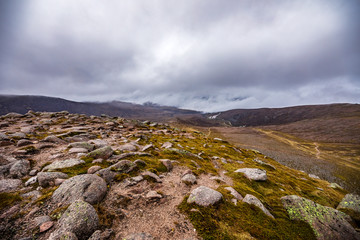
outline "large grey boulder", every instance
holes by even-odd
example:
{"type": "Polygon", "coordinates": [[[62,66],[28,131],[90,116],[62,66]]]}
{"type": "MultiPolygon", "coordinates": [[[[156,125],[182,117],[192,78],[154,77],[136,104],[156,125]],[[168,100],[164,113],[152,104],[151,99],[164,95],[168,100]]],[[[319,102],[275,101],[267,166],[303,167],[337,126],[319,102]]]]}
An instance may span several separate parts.
{"type": "Polygon", "coordinates": [[[289,195],[281,198],[284,207],[287,211],[290,219],[294,220],[298,220],[306,222],[310,225],[314,232],[317,238],[321,240],[332,239],[349,239],[356,239],[356,240],[360,239],[360,235],[359,235],[348,221],[351,219],[349,216],[342,212],[334,209],[330,207],[320,205],[308,199],[304,198],[294,195],[289,195]]]}
{"type": "Polygon", "coordinates": [[[27,160],[20,160],[16,162],[11,166],[11,167],[9,171],[11,177],[16,178],[20,178],[24,176],[29,172],[30,168],[30,162],[27,160]]]}
{"type": "Polygon", "coordinates": [[[95,204],[100,202],[104,197],[107,191],[107,185],[105,181],[100,177],[94,174],[84,174],[82,175],[78,175],[66,180],[62,183],[58,189],[56,189],[52,196],[52,201],[58,203],[67,204],[79,199],[83,200],[91,204],[95,204]]]}
{"type": "Polygon", "coordinates": [[[49,186],[54,186],[55,182],[55,179],[67,179],[68,177],[68,175],[64,173],[58,172],[40,172],[37,174],[37,178],[40,186],[45,188],[49,186]]]}
{"type": "Polygon", "coordinates": [[[235,171],[237,173],[243,173],[248,179],[258,181],[266,181],[267,179],[266,170],[259,169],[255,168],[242,168],[235,171]]]}
{"type": "Polygon", "coordinates": [[[203,186],[199,186],[199,187],[193,190],[190,195],[187,201],[187,203],[194,203],[198,205],[207,207],[208,206],[213,205],[217,203],[222,199],[223,195],[219,192],[210,188],[203,186]]]}
{"type": "Polygon", "coordinates": [[[43,171],[55,171],[55,170],[67,168],[72,167],[85,163],[85,161],[80,159],[68,159],[66,160],[62,160],[56,161],[48,165],[43,168],[43,171]]]}
{"type": "Polygon", "coordinates": [[[3,192],[10,192],[15,190],[20,186],[22,185],[22,181],[19,179],[4,179],[0,180],[0,193],[3,192]]]}
{"type": "Polygon", "coordinates": [[[51,234],[50,238],[57,239],[55,235],[60,235],[67,232],[74,233],[79,240],[84,240],[89,238],[95,230],[97,230],[99,226],[99,218],[93,206],[86,202],[81,200],[77,200],[70,205],[64,213],[58,222],[58,228],[55,232],[51,234]]]}
{"type": "Polygon", "coordinates": [[[250,194],[247,194],[243,200],[242,201],[249,204],[254,205],[260,208],[264,213],[270,217],[274,218],[274,217],[265,207],[259,199],[254,196],[250,194]]]}
{"type": "Polygon", "coordinates": [[[105,146],[105,147],[100,148],[93,151],[88,154],[87,153],[87,157],[90,157],[95,159],[100,158],[101,158],[105,160],[109,158],[113,153],[113,149],[109,146],[105,146]]]}

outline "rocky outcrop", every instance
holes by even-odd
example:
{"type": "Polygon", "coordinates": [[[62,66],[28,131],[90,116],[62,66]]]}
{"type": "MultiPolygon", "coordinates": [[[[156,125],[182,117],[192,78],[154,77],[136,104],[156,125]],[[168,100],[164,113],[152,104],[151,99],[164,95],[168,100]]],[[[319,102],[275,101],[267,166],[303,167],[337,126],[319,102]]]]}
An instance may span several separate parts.
{"type": "Polygon", "coordinates": [[[91,204],[95,204],[101,201],[104,197],[107,191],[107,187],[106,183],[103,179],[96,175],[92,174],[86,174],[82,175],[78,175],[66,180],[62,183],[58,189],[56,189],[52,196],[52,201],[58,203],[65,204],[70,203],[76,200],[80,199],[85,201],[91,204]]]}
{"type": "Polygon", "coordinates": [[[359,235],[348,221],[350,217],[344,213],[329,207],[323,206],[305,198],[294,195],[289,195],[281,198],[284,207],[287,211],[290,219],[295,220],[300,220],[308,223],[312,228],[318,240],[337,239],[339,240],[344,239],[356,239],[356,240],[360,239],[360,235],[359,235]]]}
{"type": "Polygon", "coordinates": [[[88,203],[81,200],[77,200],[70,205],[64,213],[60,219],[58,223],[58,229],[53,233],[51,235],[49,239],[69,239],[63,236],[69,235],[73,237],[71,233],[72,233],[80,240],[85,240],[89,238],[92,234],[99,226],[99,219],[96,211],[93,206],[88,203]]]}
{"type": "Polygon", "coordinates": [[[248,179],[256,181],[266,181],[267,179],[267,177],[266,170],[259,169],[255,168],[242,168],[235,171],[237,173],[243,173],[248,179]]]}
{"type": "Polygon", "coordinates": [[[217,203],[222,199],[223,195],[219,192],[210,188],[204,186],[200,186],[192,191],[187,201],[187,203],[194,203],[198,205],[207,207],[208,206],[213,205],[217,203]]]}

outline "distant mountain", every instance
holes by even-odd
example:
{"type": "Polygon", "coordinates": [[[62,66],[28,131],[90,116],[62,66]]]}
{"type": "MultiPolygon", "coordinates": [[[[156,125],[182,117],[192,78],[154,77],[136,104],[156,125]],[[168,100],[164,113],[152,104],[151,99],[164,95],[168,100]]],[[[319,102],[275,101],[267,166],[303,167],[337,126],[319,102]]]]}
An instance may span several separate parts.
{"type": "Polygon", "coordinates": [[[185,110],[174,107],[161,106],[153,104],[142,105],[116,101],[102,103],[88,102],[78,102],[57,98],[41,96],[5,95],[0,95],[0,116],[11,112],[15,112],[24,114],[30,110],[37,111],[51,111],[49,112],[67,111],[71,113],[77,113],[89,115],[98,115],[105,114],[111,116],[118,116],[126,118],[145,119],[157,121],[160,120],[165,120],[185,115],[198,115],[200,112],[189,110],[185,110]]]}
{"type": "Polygon", "coordinates": [[[245,109],[236,109],[217,113],[207,114],[205,115],[210,119],[214,119],[226,121],[233,126],[254,126],[277,125],[287,124],[304,120],[323,118],[336,118],[343,117],[341,118],[360,116],[360,104],[330,104],[326,105],[312,105],[278,108],[245,109]]]}

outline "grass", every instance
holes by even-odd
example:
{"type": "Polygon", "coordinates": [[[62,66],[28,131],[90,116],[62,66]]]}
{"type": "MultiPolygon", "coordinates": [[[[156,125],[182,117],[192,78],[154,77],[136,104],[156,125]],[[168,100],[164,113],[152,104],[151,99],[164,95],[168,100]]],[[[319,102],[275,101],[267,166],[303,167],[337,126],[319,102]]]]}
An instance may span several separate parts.
{"type": "Polygon", "coordinates": [[[11,206],[16,202],[21,201],[22,199],[19,195],[19,193],[10,193],[2,192],[4,193],[0,193],[0,211],[7,207],[11,206]]]}

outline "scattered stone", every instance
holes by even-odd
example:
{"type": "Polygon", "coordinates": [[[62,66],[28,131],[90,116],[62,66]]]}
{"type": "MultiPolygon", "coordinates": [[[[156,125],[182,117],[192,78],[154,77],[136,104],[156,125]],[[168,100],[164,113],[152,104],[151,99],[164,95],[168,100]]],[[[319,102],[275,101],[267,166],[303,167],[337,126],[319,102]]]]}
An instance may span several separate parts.
{"type": "Polygon", "coordinates": [[[162,181],[159,176],[154,173],[153,173],[149,171],[146,171],[140,174],[146,179],[147,178],[149,178],[159,183],[163,182],[162,181]]]}
{"type": "Polygon", "coordinates": [[[196,176],[194,174],[190,173],[189,174],[185,174],[181,179],[181,181],[188,185],[192,185],[196,183],[197,181],[196,176]]]}
{"type": "Polygon", "coordinates": [[[117,163],[113,165],[112,164],[109,168],[113,171],[124,173],[128,173],[134,170],[136,166],[136,164],[128,160],[122,160],[117,163]]]}
{"type": "Polygon", "coordinates": [[[128,178],[124,180],[124,187],[134,186],[135,185],[144,180],[143,176],[139,175],[139,176],[128,178]]]}
{"type": "Polygon", "coordinates": [[[146,198],[151,200],[158,199],[162,198],[162,195],[157,193],[156,191],[150,191],[146,194],[146,198]]]}
{"type": "Polygon", "coordinates": [[[37,176],[34,176],[32,177],[25,182],[25,185],[26,187],[33,184],[37,182],[37,176]]]}
{"type": "Polygon", "coordinates": [[[248,179],[258,181],[266,181],[267,179],[266,170],[259,169],[255,168],[242,168],[235,171],[237,173],[244,173],[244,174],[248,179]]]}
{"type": "Polygon", "coordinates": [[[173,146],[173,144],[169,142],[166,142],[160,147],[166,149],[174,147],[173,146]]]}
{"type": "Polygon", "coordinates": [[[350,217],[344,213],[329,207],[323,206],[305,198],[300,197],[295,195],[289,195],[281,198],[284,207],[287,211],[291,220],[298,220],[303,221],[308,223],[314,231],[317,238],[321,240],[330,239],[360,239],[359,232],[358,234],[348,221],[350,217]]]}
{"type": "Polygon", "coordinates": [[[311,178],[316,179],[320,179],[320,177],[317,177],[319,176],[312,174],[307,175],[311,178]]]}
{"type": "Polygon", "coordinates": [[[67,179],[68,177],[68,175],[64,173],[58,172],[39,172],[37,175],[38,181],[40,186],[45,188],[49,186],[54,186],[55,184],[55,179],[67,179]]]}
{"type": "Polygon", "coordinates": [[[274,216],[267,210],[259,199],[254,196],[250,194],[247,194],[243,200],[242,201],[252,205],[254,205],[260,208],[264,213],[270,217],[274,218],[274,216]]]}
{"type": "Polygon", "coordinates": [[[29,172],[30,168],[30,162],[27,160],[20,160],[16,162],[15,162],[11,167],[9,171],[11,177],[16,178],[21,178],[27,174],[29,172]]]}
{"type": "Polygon", "coordinates": [[[17,147],[21,147],[33,144],[33,142],[29,140],[25,139],[22,139],[17,142],[17,147]]]}
{"type": "Polygon", "coordinates": [[[36,169],[34,169],[30,171],[29,174],[31,176],[35,176],[38,172],[38,170],[36,169]]]}
{"type": "Polygon", "coordinates": [[[50,238],[59,234],[63,232],[70,232],[75,233],[77,238],[80,240],[84,240],[89,238],[92,234],[99,226],[99,218],[93,206],[86,202],[81,200],[77,200],[72,203],[64,213],[58,222],[58,229],[52,234],[51,234],[50,238]]]}
{"type": "Polygon", "coordinates": [[[327,186],[334,189],[343,189],[339,184],[335,183],[331,183],[327,186]]]}
{"type": "Polygon", "coordinates": [[[131,240],[154,240],[154,236],[153,238],[151,235],[147,233],[142,232],[140,233],[136,233],[128,235],[124,238],[122,239],[131,240]]]}
{"type": "Polygon", "coordinates": [[[93,163],[102,163],[104,160],[100,158],[98,159],[96,159],[91,162],[93,163]]]}
{"type": "Polygon", "coordinates": [[[160,163],[161,161],[162,163],[167,169],[167,171],[171,171],[173,168],[173,166],[171,160],[167,159],[160,159],[160,163]]]}
{"type": "Polygon", "coordinates": [[[45,137],[43,141],[48,142],[62,144],[60,143],[65,143],[65,141],[53,135],[51,135],[46,137],[45,137]]]}
{"type": "Polygon", "coordinates": [[[244,199],[243,198],[241,194],[237,192],[234,188],[230,187],[225,187],[226,190],[230,191],[231,195],[235,197],[236,199],[240,201],[244,199]]]}
{"type": "Polygon", "coordinates": [[[22,181],[19,179],[4,179],[0,180],[0,193],[3,192],[10,192],[14,190],[15,190],[22,185],[22,181]]]}
{"type": "Polygon", "coordinates": [[[50,229],[54,224],[54,222],[52,221],[47,221],[40,225],[40,233],[44,232],[50,229]]]}
{"type": "Polygon", "coordinates": [[[20,195],[22,196],[20,197],[27,198],[31,198],[33,200],[37,200],[41,195],[41,193],[39,191],[35,190],[30,192],[20,195]]]}
{"type": "Polygon", "coordinates": [[[210,188],[204,186],[200,186],[192,191],[187,201],[188,204],[194,203],[198,205],[207,207],[208,206],[213,205],[219,202],[222,198],[223,197],[221,193],[210,188]]]}
{"type": "Polygon", "coordinates": [[[105,146],[105,147],[100,148],[93,151],[88,154],[87,157],[90,157],[95,159],[97,158],[101,158],[105,160],[109,158],[113,153],[113,149],[109,146],[105,146]]]}
{"type": "Polygon", "coordinates": [[[253,161],[260,164],[264,166],[266,166],[274,170],[276,170],[276,168],[272,165],[263,161],[258,159],[254,159],[253,161]]]}
{"type": "Polygon", "coordinates": [[[121,145],[120,146],[119,145],[118,150],[124,151],[128,151],[132,152],[137,150],[137,147],[134,145],[130,143],[125,143],[127,144],[121,145]]]}
{"type": "Polygon", "coordinates": [[[108,143],[105,141],[101,139],[93,139],[95,140],[90,140],[89,143],[94,145],[95,146],[95,150],[96,149],[102,148],[108,146],[108,143]]]}
{"type": "Polygon", "coordinates": [[[72,153],[88,153],[88,150],[84,148],[72,148],[67,152],[72,153]]]}
{"type": "Polygon", "coordinates": [[[153,144],[147,144],[149,145],[145,145],[142,149],[141,151],[143,152],[149,149],[154,147],[153,144]]]}
{"type": "Polygon", "coordinates": [[[10,139],[11,138],[18,139],[23,139],[27,138],[25,133],[19,132],[15,132],[17,133],[9,134],[10,139]]]}
{"type": "Polygon", "coordinates": [[[83,200],[91,204],[95,204],[100,202],[104,197],[107,191],[107,187],[106,183],[103,179],[96,175],[92,174],[85,174],[81,175],[78,175],[66,180],[62,183],[58,189],[56,189],[52,196],[52,201],[58,203],[67,204],[79,199],[83,200]]]}
{"type": "Polygon", "coordinates": [[[91,166],[87,171],[88,174],[92,174],[100,170],[101,168],[101,166],[95,165],[96,166],[91,166]]]}
{"type": "Polygon", "coordinates": [[[73,142],[75,143],[70,143],[68,146],[68,148],[83,148],[89,150],[87,151],[91,151],[93,150],[95,146],[94,145],[87,142],[73,142]]]}
{"type": "Polygon", "coordinates": [[[72,167],[85,163],[85,161],[80,159],[68,159],[66,160],[62,160],[56,161],[48,165],[43,168],[43,171],[54,171],[60,169],[68,168],[72,167]]]}

